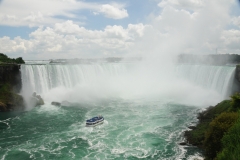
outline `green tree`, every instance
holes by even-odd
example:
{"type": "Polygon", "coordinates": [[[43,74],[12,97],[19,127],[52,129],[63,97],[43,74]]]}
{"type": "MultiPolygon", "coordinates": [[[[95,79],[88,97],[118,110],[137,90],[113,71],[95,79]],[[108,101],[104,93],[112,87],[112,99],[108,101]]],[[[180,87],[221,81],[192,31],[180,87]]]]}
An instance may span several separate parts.
{"type": "Polygon", "coordinates": [[[232,108],[231,109],[232,111],[236,111],[240,109],[240,94],[239,93],[235,93],[235,94],[231,96],[231,102],[232,108]]]}
{"type": "Polygon", "coordinates": [[[18,57],[17,59],[16,57],[16,61],[15,59],[16,63],[20,64],[24,64],[25,63],[23,59],[21,58],[23,57],[18,57]]]}
{"type": "Polygon", "coordinates": [[[240,156],[240,133],[240,119],[239,117],[235,124],[231,127],[227,133],[223,136],[222,141],[223,150],[217,155],[217,159],[220,160],[227,160],[225,159],[232,160],[238,160],[240,156]]]}
{"type": "Polygon", "coordinates": [[[204,142],[204,146],[206,151],[206,156],[210,158],[211,159],[215,158],[218,152],[220,152],[222,148],[221,141],[221,140],[223,136],[228,130],[236,121],[238,119],[239,115],[237,112],[224,112],[217,117],[210,123],[210,127],[206,133],[204,142]]]}
{"type": "Polygon", "coordinates": [[[10,58],[6,55],[2,53],[0,53],[0,62],[3,63],[11,63],[24,64],[25,63],[23,59],[21,58],[23,57],[19,57],[15,59],[14,58],[12,59],[10,58]]]}

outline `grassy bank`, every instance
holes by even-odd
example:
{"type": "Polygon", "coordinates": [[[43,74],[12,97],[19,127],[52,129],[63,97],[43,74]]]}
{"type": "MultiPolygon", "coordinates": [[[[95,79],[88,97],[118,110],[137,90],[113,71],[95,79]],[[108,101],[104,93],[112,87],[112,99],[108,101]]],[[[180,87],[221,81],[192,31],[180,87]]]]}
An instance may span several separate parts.
{"type": "Polygon", "coordinates": [[[205,159],[209,160],[213,159],[220,160],[227,160],[225,159],[232,160],[240,158],[239,148],[240,150],[240,115],[240,94],[236,93],[235,95],[231,96],[231,100],[225,100],[213,107],[209,107],[206,111],[203,112],[198,115],[199,122],[196,127],[189,131],[185,131],[185,136],[189,144],[195,145],[199,147],[204,150],[205,159]]]}

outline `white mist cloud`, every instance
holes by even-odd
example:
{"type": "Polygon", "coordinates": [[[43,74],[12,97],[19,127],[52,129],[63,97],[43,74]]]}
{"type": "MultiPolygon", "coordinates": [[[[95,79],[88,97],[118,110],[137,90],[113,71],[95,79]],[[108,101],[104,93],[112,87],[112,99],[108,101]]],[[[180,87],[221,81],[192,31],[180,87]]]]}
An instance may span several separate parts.
{"type": "Polygon", "coordinates": [[[174,56],[181,53],[200,54],[214,54],[217,47],[220,53],[224,53],[228,50],[234,53],[238,54],[238,49],[231,48],[231,46],[235,46],[235,43],[238,42],[239,38],[238,36],[234,36],[235,39],[230,41],[226,33],[230,34],[231,29],[226,28],[232,25],[232,17],[230,14],[231,6],[235,4],[234,0],[228,1],[224,0],[219,2],[220,1],[190,0],[182,0],[178,1],[172,0],[165,0],[158,3],[161,10],[159,14],[151,17],[152,19],[151,27],[148,28],[144,34],[142,39],[137,42],[135,48],[139,48],[143,55],[147,56],[151,55],[160,59],[166,59],[174,56]]]}

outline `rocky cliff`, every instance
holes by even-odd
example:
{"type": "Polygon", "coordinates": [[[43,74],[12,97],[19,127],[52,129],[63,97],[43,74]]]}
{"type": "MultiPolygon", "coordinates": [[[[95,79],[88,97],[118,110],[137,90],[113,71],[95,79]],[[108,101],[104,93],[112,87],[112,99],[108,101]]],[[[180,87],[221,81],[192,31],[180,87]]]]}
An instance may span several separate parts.
{"type": "Polygon", "coordinates": [[[5,65],[0,65],[0,85],[6,84],[7,83],[11,85],[14,92],[19,93],[21,89],[21,80],[20,65],[16,64],[3,64],[5,65]]]}
{"type": "Polygon", "coordinates": [[[21,88],[21,83],[22,85],[21,78],[20,65],[16,64],[0,64],[0,110],[1,112],[5,111],[20,110],[24,108],[24,104],[23,97],[18,94],[20,92],[21,88]]]}
{"type": "Polygon", "coordinates": [[[240,65],[236,65],[236,73],[235,77],[239,83],[240,81],[240,65]]]}
{"type": "Polygon", "coordinates": [[[236,69],[235,74],[233,85],[233,93],[237,93],[236,92],[240,93],[240,65],[236,65],[236,69]]]}

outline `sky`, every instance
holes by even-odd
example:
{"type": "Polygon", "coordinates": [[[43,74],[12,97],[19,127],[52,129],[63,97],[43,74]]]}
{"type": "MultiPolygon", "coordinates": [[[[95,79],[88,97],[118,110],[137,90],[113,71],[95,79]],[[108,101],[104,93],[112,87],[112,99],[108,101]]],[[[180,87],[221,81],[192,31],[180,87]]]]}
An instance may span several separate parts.
{"type": "Polygon", "coordinates": [[[115,0],[111,1],[101,0],[16,0],[0,0],[0,52],[5,54],[12,58],[22,57],[25,60],[38,60],[61,59],[113,57],[140,57],[170,55],[175,55],[184,53],[189,54],[240,54],[240,2],[237,0],[136,0],[115,0]]]}

